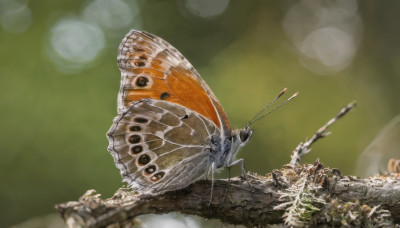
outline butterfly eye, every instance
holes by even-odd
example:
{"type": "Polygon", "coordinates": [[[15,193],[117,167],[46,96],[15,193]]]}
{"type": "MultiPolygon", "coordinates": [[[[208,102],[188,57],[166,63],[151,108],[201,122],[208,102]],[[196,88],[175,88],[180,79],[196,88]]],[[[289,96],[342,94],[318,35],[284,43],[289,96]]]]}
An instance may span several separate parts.
{"type": "Polygon", "coordinates": [[[242,132],[241,130],[239,136],[240,134],[240,139],[243,143],[244,142],[247,140],[248,136],[247,132],[246,132],[242,130],[242,132]]]}
{"type": "Polygon", "coordinates": [[[253,132],[253,130],[246,129],[242,129],[239,134],[240,140],[243,143],[248,141],[253,132]]]}

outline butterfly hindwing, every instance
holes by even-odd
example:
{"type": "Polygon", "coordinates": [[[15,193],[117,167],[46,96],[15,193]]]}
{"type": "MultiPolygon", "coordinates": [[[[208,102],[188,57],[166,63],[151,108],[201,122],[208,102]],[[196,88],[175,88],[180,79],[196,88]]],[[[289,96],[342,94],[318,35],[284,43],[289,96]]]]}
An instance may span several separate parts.
{"type": "Polygon", "coordinates": [[[173,190],[191,183],[195,180],[203,176],[208,170],[210,165],[209,160],[209,149],[205,146],[210,144],[211,136],[220,134],[219,130],[215,124],[192,110],[170,102],[151,99],[145,99],[134,103],[128,108],[116,117],[112,126],[107,134],[110,144],[108,149],[112,155],[117,166],[120,170],[125,182],[132,186],[137,190],[141,192],[160,192],[173,190]]]}

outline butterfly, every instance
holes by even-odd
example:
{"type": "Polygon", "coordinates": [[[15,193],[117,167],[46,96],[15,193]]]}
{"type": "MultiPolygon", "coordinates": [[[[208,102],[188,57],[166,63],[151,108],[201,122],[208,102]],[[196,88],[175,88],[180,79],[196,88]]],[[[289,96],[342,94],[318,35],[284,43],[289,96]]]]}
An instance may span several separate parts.
{"type": "Polygon", "coordinates": [[[131,30],[120,43],[118,54],[118,66],[121,72],[121,82],[118,97],[118,115],[114,118],[113,123],[107,134],[109,144],[108,149],[121,173],[124,182],[140,193],[158,194],[183,188],[217,170],[225,167],[229,168],[235,165],[241,165],[242,171],[242,176],[246,176],[243,159],[234,159],[239,150],[248,143],[253,131],[250,127],[251,122],[241,129],[232,130],[227,116],[221,104],[207,84],[184,56],[174,47],[159,37],[143,31],[131,30]]]}

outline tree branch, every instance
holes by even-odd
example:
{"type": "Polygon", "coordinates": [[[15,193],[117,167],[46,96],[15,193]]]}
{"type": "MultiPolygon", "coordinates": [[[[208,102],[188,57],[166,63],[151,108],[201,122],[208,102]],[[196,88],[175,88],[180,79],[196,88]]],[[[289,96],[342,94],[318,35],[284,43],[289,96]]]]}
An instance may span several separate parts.
{"type": "Polygon", "coordinates": [[[138,194],[128,189],[122,188],[118,190],[112,198],[102,200],[94,190],[90,190],[77,201],[56,205],[56,208],[71,227],[103,227],[113,224],[124,225],[133,224],[136,216],[147,214],[160,214],[172,212],[179,212],[200,216],[206,218],[217,218],[224,222],[232,224],[241,224],[247,226],[261,226],[286,222],[282,216],[291,210],[298,211],[291,214],[291,221],[290,225],[299,226],[306,224],[328,224],[339,225],[344,223],[351,224],[392,224],[400,221],[400,188],[399,175],[390,173],[385,176],[363,179],[347,176],[341,177],[337,170],[326,168],[317,160],[314,165],[305,165],[294,168],[288,166],[263,176],[248,174],[254,191],[249,190],[247,182],[237,178],[231,179],[228,192],[225,198],[225,193],[229,183],[225,180],[219,180],[215,182],[213,197],[210,207],[208,204],[210,197],[211,181],[199,181],[182,190],[171,192],[156,196],[138,194]],[[299,186],[303,188],[301,194],[291,191],[299,186]],[[295,199],[301,204],[294,207],[295,199]]]}

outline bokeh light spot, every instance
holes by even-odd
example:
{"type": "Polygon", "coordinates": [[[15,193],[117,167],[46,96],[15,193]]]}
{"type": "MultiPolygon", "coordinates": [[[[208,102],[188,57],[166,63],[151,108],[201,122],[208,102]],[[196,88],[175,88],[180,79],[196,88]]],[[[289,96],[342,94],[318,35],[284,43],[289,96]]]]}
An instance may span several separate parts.
{"type": "Polygon", "coordinates": [[[1,25],[4,31],[10,33],[23,33],[28,29],[31,24],[31,12],[27,5],[27,2],[4,0],[0,2],[0,17],[1,25]]]}
{"type": "Polygon", "coordinates": [[[88,63],[94,60],[105,46],[105,40],[104,35],[100,27],[95,24],[88,23],[77,19],[62,19],[51,29],[50,40],[50,59],[62,72],[66,72],[70,71],[75,72],[81,69],[88,63]]]}
{"type": "Polygon", "coordinates": [[[358,4],[357,0],[335,0],[326,5],[326,2],[315,0],[304,0],[298,2],[289,8],[283,21],[283,28],[289,37],[299,53],[300,62],[308,69],[316,74],[323,75],[333,74],[342,70],[350,65],[357,52],[357,49],[361,39],[363,26],[361,18],[358,14],[358,4]]]}
{"type": "Polygon", "coordinates": [[[200,1],[196,0],[187,0],[185,5],[188,10],[193,14],[200,17],[207,18],[211,17],[215,17],[221,14],[225,11],[228,6],[230,1],[228,0],[204,0],[200,1]]]}
{"type": "Polygon", "coordinates": [[[141,22],[140,17],[136,17],[139,13],[139,8],[135,0],[130,2],[131,6],[125,2],[121,0],[95,0],[88,5],[84,10],[83,17],[86,21],[96,23],[103,28],[109,30],[115,30],[124,29],[130,26],[130,28],[135,17],[134,24],[135,28],[141,27],[141,22]]]}
{"type": "Polygon", "coordinates": [[[310,33],[305,39],[300,47],[300,51],[305,55],[313,59],[318,61],[322,64],[328,68],[334,68],[341,69],[349,64],[353,57],[354,56],[356,47],[352,38],[350,35],[336,28],[332,27],[327,27],[325,28],[318,29],[310,33]]]}

